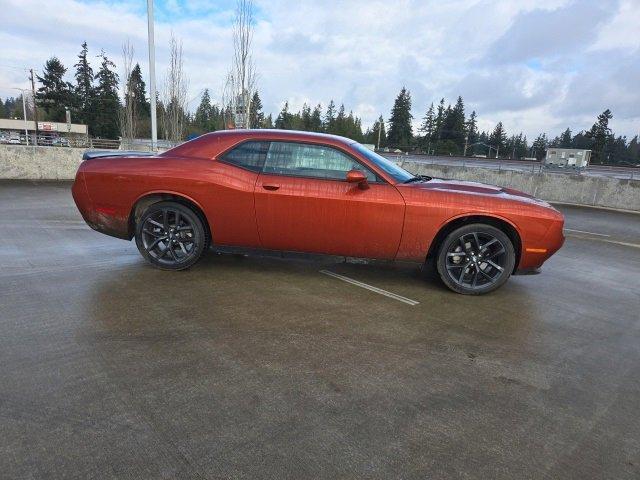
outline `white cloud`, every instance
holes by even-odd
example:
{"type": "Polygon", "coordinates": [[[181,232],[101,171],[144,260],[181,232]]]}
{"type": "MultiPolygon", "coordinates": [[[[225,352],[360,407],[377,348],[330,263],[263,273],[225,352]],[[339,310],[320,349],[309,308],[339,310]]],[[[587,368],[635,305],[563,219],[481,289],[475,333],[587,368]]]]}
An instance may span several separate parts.
{"type": "MultiPolygon", "coordinates": [[[[254,42],[256,63],[260,74],[259,87],[265,109],[276,114],[286,100],[295,111],[305,102],[326,105],[331,98],[362,117],[364,126],[371,125],[381,113],[387,119],[395,96],[404,84],[412,91],[416,127],[431,101],[436,102],[443,96],[452,103],[459,94],[465,98],[468,110],[477,109],[481,126],[490,129],[501,119],[510,132],[524,131],[531,138],[542,130],[554,135],[569,124],[574,130],[589,127],[598,113],[610,107],[614,114],[613,126],[619,134],[633,135],[639,128],[637,66],[640,61],[640,37],[636,32],[638,22],[638,0],[628,0],[617,3],[559,0],[506,0],[400,1],[362,0],[322,2],[311,0],[257,0],[259,10],[254,42]]],[[[42,8],[42,2],[34,0],[0,0],[4,28],[0,34],[0,97],[16,94],[7,86],[27,87],[25,72],[11,67],[32,67],[40,71],[46,58],[56,54],[71,71],[82,41],[87,40],[92,56],[103,49],[119,64],[121,45],[128,38],[133,42],[143,70],[147,73],[146,14],[143,3],[131,0],[92,1],[56,0],[56,8],[42,8]]],[[[190,95],[195,109],[198,94],[208,86],[214,99],[219,95],[232,52],[230,21],[234,2],[157,0],[156,33],[158,80],[160,84],[166,67],[168,38],[172,32],[184,42],[185,68],[190,81],[190,95]]]]}

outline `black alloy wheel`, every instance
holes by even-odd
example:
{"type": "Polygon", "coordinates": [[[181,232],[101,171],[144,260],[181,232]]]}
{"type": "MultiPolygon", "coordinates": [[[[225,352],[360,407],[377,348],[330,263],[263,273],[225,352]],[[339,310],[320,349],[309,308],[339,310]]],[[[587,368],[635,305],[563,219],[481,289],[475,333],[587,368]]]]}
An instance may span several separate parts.
{"type": "Polygon", "coordinates": [[[136,244],[143,257],[156,267],[169,270],[180,270],[188,268],[197,262],[202,255],[208,245],[207,234],[200,216],[187,206],[174,202],[160,202],[150,206],[144,213],[136,225],[136,244]]]}
{"type": "Polygon", "coordinates": [[[483,224],[471,224],[457,229],[449,234],[443,242],[439,251],[437,262],[437,266],[440,277],[449,288],[459,293],[466,294],[481,294],[490,292],[498,288],[507,281],[515,265],[515,254],[512,242],[504,232],[494,226],[483,224]]]}

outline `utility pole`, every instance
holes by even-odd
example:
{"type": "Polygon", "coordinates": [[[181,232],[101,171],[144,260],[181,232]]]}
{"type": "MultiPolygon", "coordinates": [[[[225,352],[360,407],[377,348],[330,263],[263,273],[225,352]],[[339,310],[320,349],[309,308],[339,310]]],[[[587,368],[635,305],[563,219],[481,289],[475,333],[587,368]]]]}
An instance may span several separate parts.
{"type": "Polygon", "coordinates": [[[29,145],[28,127],[26,109],[25,91],[23,89],[22,93],[23,113],[24,120],[25,134],[25,138],[27,146],[29,145]]]}
{"type": "Polygon", "coordinates": [[[148,51],[149,55],[150,93],[150,108],[151,122],[152,144],[152,150],[156,152],[157,146],[157,128],[156,105],[156,88],[155,65],[154,25],[153,4],[153,0],[147,0],[148,28],[148,51]]]}
{"type": "Polygon", "coordinates": [[[378,135],[377,146],[377,150],[380,150],[380,142],[381,136],[382,122],[383,124],[382,120],[381,120],[378,127],[378,135]]]}
{"type": "Polygon", "coordinates": [[[30,69],[30,78],[32,90],[33,99],[34,107],[34,114],[35,132],[34,145],[37,146],[38,144],[39,131],[38,122],[38,112],[37,107],[36,96],[34,76],[33,69],[30,69]]]}
{"type": "Polygon", "coordinates": [[[463,156],[466,156],[466,152],[468,147],[468,141],[469,137],[468,132],[465,138],[465,143],[464,147],[463,156]]]}

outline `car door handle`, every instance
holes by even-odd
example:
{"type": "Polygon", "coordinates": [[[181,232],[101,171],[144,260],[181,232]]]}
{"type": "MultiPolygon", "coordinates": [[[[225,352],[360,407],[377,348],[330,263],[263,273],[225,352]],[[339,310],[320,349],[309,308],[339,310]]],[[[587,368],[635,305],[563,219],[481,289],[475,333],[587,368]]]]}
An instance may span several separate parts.
{"type": "Polygon", "coordinates": [[[280,187],[279,185],[263,184],[262,187],[267,190],[274,191],[279,189],[280,187]]]}

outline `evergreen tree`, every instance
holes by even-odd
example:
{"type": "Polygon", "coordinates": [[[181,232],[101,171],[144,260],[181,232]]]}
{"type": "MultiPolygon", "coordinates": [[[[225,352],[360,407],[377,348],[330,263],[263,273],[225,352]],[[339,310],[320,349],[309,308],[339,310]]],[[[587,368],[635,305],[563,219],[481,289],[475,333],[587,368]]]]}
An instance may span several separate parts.
{"type": "Polygon", "coordinates": [[[118,113],[121,106],[118,94],[118,75],[113,71],[115,65],[103,51],[99,57],[102,59],[100,68],[95,77],[97,81],[96,92],[96,102],[98,106],[96,110],[95,131],[95,135],[101,138],[117,139],[119,135],[118,113]]]}
{"type": "Polygon", "coordinates": [[[467,146],[466,155],[473,155],[475,151],[475,146],[474,144],[478,142],[478,134],[477,127],[476,112],[473,110],[470,116],[465,125],[465,131],[466,137],[465,141],[467,146]]]}
{"type": "Polygon", "coordinates": [[[522,132],[517,135],[513,135],[506,141],[505,146],[506,153],[510,158],[515,159],[521,159],[527,156],[528,151],[528,147],[526,137],[522,132]]]}
{"type": "Polygon", "coordinates": [[[640,165],[640,143],[637,134],[629,143],[627,147],[629,163],[633,165],[640,165]]]}
{"type": "Polygon", "coordinates": [[[329,104],[324,118],[323,127],[324,131],[331,134],[335,133],[335,104],[332,99],[329,104]]]}
{"type": "Polygon", "coordinates": [[[311,128],[311,108],[305,103],[304,103],[302,108],[301,117],[301,129],[305,131],[312,131],[311,128]]]}
{"type": "Polygon", "coordinates": [[[133,106],[136,118],[136,136],[147,137],[151,136],[150,127],[150,103],[146,91],[146,85],[143,78],[140,65],[137,62],[130,74],[129,83],[129,91],[133,98],[133,106]]]}
{"type": "Polygon", "coordinates": [[[5,105],[0,97],[0,118],[8,118],[7,115],[5,105]]]}
{"type": "Polygon", "coordinates": [[[64,76],[67,70],[57,57],[55,56],[46,61],[43,76],[36,75],[37,79],[43,85],[37,90],[36,97],[39,105],[43,106],[49,120],[57,122],[66,122],[66,114],[65,107],[71,108],[73,105],[72,88],[71,84],[64,80],[64,76]]]}
{"type": "Polygon", "coordinates": [[[264,121],[264,114],[262,110],[263,106],[259,95],[257,91],[253,95],[250,107],[249,118],[250,128],[262,128],[264,121]]]}
{"type": "Polygon", "coordinates": [[[341,104],[336,117],[335,126],[335,131],[333,132],[337,135],[346,136],[347,132],[346,133],[347,127],[346,122],[345,109],[344,104],[341,104]]]}
{"type": "Polygon", "coordinates": [[[489,138],[489,144],[496,149],[496,157],[499,157],[500,152],[504,152],[506,141],[506,134],[502,122],[498,122],[498,123],[489,138]]]}
{"type": "Polygon", "coordinates": [[[194,123],[198,133],[204,133],[212,130],[212,107],[208,89],[205,89],[202,95],[200,103],[195,112],[194,123]]]}
{"type": "Polygon", "coordinates": [[[587,134],[587,136],[591,139],[592,145],[592,163],[603,163],[606,159],[606,150],[610,135],[611,135],[611,130],[608,125],[609,121],[612,117],[611,111],[607,109],[598,116],[597,120],[587,134]]]}
{"type": "Polygon", "coordinates": [[[78,117],[78,122],[88,125],[89,133],[93,136],[94,122],[95,94],[93,83],[94,73],[87,59],[88,49],[86,41],[82,43],[82,48],[78,56],[78,62],[73,66],[76,68],[75,77],[76,84],[74,88],[75,98],[75,112],[78,117]]]}
{"type": "Polygon", "coordinates": [[[464,146],[466,134],[465,129],[465,120],[464,104],[461,96],[458,96],[456,104],[450,111],[450,118],[448,118],[448,123],[450,131],[449,133],[449,137],[462,152],[464,146]]]}
{"type": "Polygon", "coordinates": [[[132,92],[135,110],[140,117],[148,117],[150,114],[150,104],[146,94],[146,84],[144,81],[140,66],[137,62],[130,74],[130,91],[132,92]]]}
{"type": "Polygon", "coordinates": [[[292,116],[289,112],[288,102],[285,103],[275,122],[275,128],[280,129],[292,129],[292,116]]]}
{"type": "Polygon", "coordinates": [[[311,114],[310,121],[310,131],[317,132],[322,132],[323,128],[322,121],[322,109],[319,103],[314,109],[311,114]]]}
{"type": "Polygon", "coordinates": [[[413,136],[412,128],[411,99],[410,92],[403,86],[395,101],[391,113],[389,124],[389,131],[387,135],[387,140],[390,145],[396,147],[403,147],[407,148],[411,145],[413,136]]]}
{"type": "Polygon", "coordinates": [[[442,135],[442,130],[444,122],[445,116],[445,108],[444,106],[445,102],[443,97],[438,104],[437,111],[435,122],[435,137],[434,139],[437,143],[441,139],[442,135]]]}
{"type": "Polygon", "coordinates": [[[430,153],[431,147],[431,142],[433,141],[435,133],[435,113],[433,103],[431,104],[424,117],[423,116],[423,121],[419,129],[419,131],[424,134],[420,142],[423,149],[426,149],[426,153],[430,153]]]}
{"type": "Polygon", "coordinates": [[[532,147],[532,152],[536,159],[540,161],[546,156],[546,151],[548,146],[548,142],[546,134],[542,133],[533,141],[532,147]]]}
{"type": "Polygon", "coordinates": [[[272,114],[270,114],[265,118],[264,123],[264,128],[269,129],[274,128],[274,123],[272,118],[272,114]]]}
{"type": "Polygon", "coordinates": [[[559,139],[559,145],[557,146],[564,148],[571,148],[572,146],[572,133],[570,129],[571,128],[567,128],[561,135],[559,139]]]}

